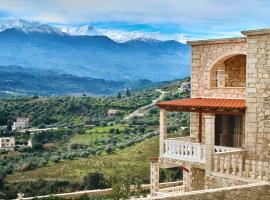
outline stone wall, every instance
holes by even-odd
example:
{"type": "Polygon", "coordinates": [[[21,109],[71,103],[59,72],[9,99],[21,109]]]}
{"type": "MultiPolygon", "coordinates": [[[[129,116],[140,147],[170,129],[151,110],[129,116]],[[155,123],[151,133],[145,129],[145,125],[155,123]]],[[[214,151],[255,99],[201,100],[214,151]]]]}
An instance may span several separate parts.
{"type": "Polygon", "coordinates": [[[270,198],[270,183],[257,183],[253,184],[250,184],[246,185],[229,187],[216,189],[210,189],[191,192],[186,193],[182,194],[176,193],[174,194],[151,198],[139,198],[142,200],[151,200],[149,199],[156,200],[269,200],[270,198]]]}
{"type": "Polygon", "coordinates": [[[183,179],[184,191],[186,192],[198,190],[201,190],[205,188],[204,178],[205,176],[205,171],[206,170],[202,169],[191,167],[190,169],[189,167],[189,172],[183,170],[183,179]]]}
{"type": "Polygon", "coordinates": [[[244,55],[236,55],[224,61],[225,67],[225,76],[226,74],[225,82],[225,86],[228,87],[245,87],[246,83],[246,56],[244,55]]]}
{"type": "MultiPolygon", "coordinates": [[[[41,196],[31,197],[23,197],[23,195],[21,192],[21,200],[26,200],[41,199],[47,197],[60,197],[68,199],[77,199],[84,195],[95,196],[99,195],[103,196],[111,194],[112,190],[111,188],[107,188],[109,189],[104,189],[90,190],[80,191],[68,193],[57,194],[53,194],[41,196]]],[[[178,186],[183,184],[183,182],[181,181],[177,181],[173,182],[169,182],[161,183],[159,184],[159,188],[165,188],[178,186]]],[[[148,190],[150,190],[150,184],[142,184],[141,187],[141,189],[148,190]]],[[[134,187],[131,186],[131,189],[136,188],[136,186],[134,187]]]]}
{"type": "MultiPolygon", "coordinates": [[[[196,138],[198,143],[199,124],[199,114],[197,113],[190,113],[190,135],[192,138],[196,138]]],[[[201,143],[204,144],[205,142],[205,120],[204,116],[208,114],[202,114],[202,139],[201,143]]]]}
{"type": "Polygon", "coordinates": [[[247,56],[247,79],[246,86],[247,96],[246,103],[247,107],[246,116],[246,134],[245,145],[248,152],[249,157],[260,160],[265,161],[270,159],[270,32],[268,31],[249,31],[243,33],[247,35],[247,43],[248,47],[247,56]]]}
{"type": "Polygon", "coordinates": [[[205,188],[205,184],[204,180],[205,174],[205,170],[197,168],[191,168],[191,169],[189,173],[190,181],[189,179],[190,185],[190,191],[201,190],[205,188]]]}
{"type": "Polygon", "coordinates": [[[242,179],[241,180],[236,178],[237,177],[229,177],[231,176],[224,174],[225,175],[218,174],[220,175],[216,175],[213,171],[210,175],[205,176],[205,188],[209,189],[212,188],[219,188],[233,186],[242,185],[250,183],[250,181],[242,179]]]}
{"type": "Polygon", "coordinates": [[[206,97],[229,98],[245,98],[245,89],[233,88],[217,88],[215,89],[210,87],[211,79],[211,68],[217,63],[225,60],[233,56],[241,54],[241,55],[245,55],[247,51],[247,47],[245,38],[231,38],[233,39],[219,40],[206,41],[198,42],[189,42],[192,46],[192,61],[191,84],[191,98],[202,97],[206,97]]]}

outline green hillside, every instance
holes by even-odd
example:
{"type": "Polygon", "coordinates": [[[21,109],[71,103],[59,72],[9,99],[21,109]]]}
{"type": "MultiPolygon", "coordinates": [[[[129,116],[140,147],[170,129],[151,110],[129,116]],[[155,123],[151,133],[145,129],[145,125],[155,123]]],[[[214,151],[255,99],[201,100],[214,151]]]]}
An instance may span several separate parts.
{"type": "MultiPolygon", "coordinates": [[[[1,123],[2,127],[0,131],[0,136],[15,136],[18,146],[15,152],[9,153],[4,151],[0,151],[0,195],[4,192],[7,197],[12,198],[19,192],[23,192],[29,196],[73,191],[87,189],[85,181],[91,172],[97,172],[104,176],[108,187],[111,183],[111,179],[116,173],[127,176],[132,179],[136,178],[143,183],[149,183],[149,157],[158,156],[158,143],[159,115],[159,110],[155,107],[146,110],[143,116],[137,116],[125,121],[124,117],[141,107],[149,104],[162,95],[160,91],[165,92],[163,100],[183,98],[189,97],[189,91],[183,91],[178,87],[187,79],[169,82],[142,91],[126,93],[113,97],[41,97],[0,100],[1,123]],[[8,130],[11,123],[17,116],[24,116],[29,117],[32,128],[53,128],[55,129],[23,133],[8,130]],[[23,145],[31,138],[33,149],[24,148],[23,145]],[[119,111],[111,117],[106,113],[110,108],[119,111]]],[[[189,123],[189,113],[169,112],[168,129],[169,134],[180,135],[188,133],[188,128],[184,129],[189,123]]],[[[164,178],[174,179],[175,172],[165,172],[164,178]]]]}

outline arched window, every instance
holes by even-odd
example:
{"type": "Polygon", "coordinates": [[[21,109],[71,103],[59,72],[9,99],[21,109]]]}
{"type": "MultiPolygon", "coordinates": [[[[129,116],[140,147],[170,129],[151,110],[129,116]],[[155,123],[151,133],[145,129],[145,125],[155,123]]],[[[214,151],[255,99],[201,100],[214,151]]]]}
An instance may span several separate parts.
{"type": "Polygon", "coordinates": [[[242,54],[238,54],[236,55],[226,56],[225,58],[221,59],[212,66],[210,72],[210,85],[212,88],[215,87],[245,87],[246,81],[246,55],[242,54]]]}

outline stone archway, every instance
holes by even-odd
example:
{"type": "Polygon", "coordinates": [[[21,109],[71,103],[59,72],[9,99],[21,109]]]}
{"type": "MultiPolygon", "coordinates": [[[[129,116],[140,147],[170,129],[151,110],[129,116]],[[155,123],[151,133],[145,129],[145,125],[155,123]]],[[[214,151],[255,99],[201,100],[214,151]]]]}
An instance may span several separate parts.
{"type": "Polygon", "coordinates": [[[208,75],[209,84],[209,88],[222,87],[245,87],[246,79],[246,52],[230,52],[220,56],[213,61],[207,63],[208,75]]]}

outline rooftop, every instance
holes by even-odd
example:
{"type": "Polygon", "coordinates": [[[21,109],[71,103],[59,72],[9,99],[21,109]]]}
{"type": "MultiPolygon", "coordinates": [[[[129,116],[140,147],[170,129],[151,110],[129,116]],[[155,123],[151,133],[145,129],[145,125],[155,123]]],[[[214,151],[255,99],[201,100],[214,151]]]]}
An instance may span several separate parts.
{"type": "Polygon", "coordinates": [[[210,44],[214,44],[231,43],[237,43],[244,42],[246,41],[246,37],[235,37],[233,38],[227,38],[215,39],[201,40],[187,41],[188,44],[193,45],[197,45],[210,44]]]}
{"type": "Polygon", "coordinates": [[[247,36],[258,35],[263,35],[270,34],[270,28],[266,29],[261,29],[249,30],[241,31],[242,34],[247,36]]]}
{"type": "MultiPolygon", "coordinates": [[[[235,43],[244,42],[246,41],[246,37],[234,37],[232,38],[211,39],[201,40],[188,41],[187,43],[191,45],[196,45],[213,44],[231,43],[235,43]]],[[[242,34],[246,36],[259,35],[263,35],[270,34],[270,28],[266,29],[259,29],[249,30],[241,31],[242,34]]]]}
{"type": "Polygon", "coordinates": [[[179,111],[184,110],[188,112],[194,110],[198,111],[198,109],[203,110],[207,109],[210,110],[220,110],[220,109],[228,111],[229,110],[238,110],[243,111],[246,109],[245,100],[243,99],[227,99],[207,98],[188,98],[186,99],[181,99],[168,101],[157,103],[157,106],[164,109],[171,110],[179,111]],[[186,110],[189,109],[191,110],[186,110]]]}

